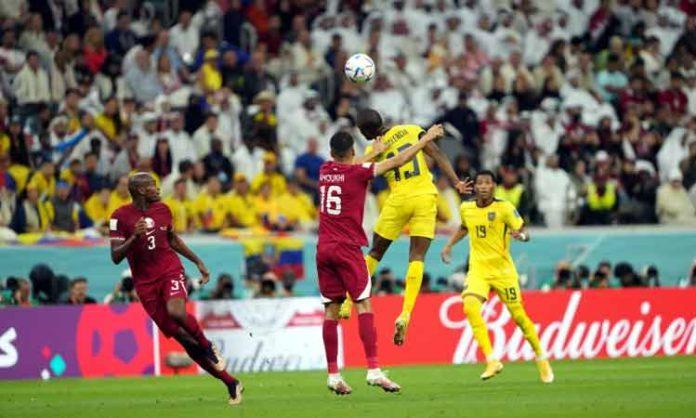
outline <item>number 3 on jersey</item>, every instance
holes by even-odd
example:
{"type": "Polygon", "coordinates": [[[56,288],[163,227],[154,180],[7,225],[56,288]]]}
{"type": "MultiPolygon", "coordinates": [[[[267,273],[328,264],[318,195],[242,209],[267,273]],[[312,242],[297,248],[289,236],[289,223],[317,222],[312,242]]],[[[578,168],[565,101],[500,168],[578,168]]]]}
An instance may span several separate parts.
{"type": "Polygon", "coordinates": [[[148,236],[147,237],[148,244],[147,247],[150,251],[151,250],[155,249],[156,244],[154,235],[150,235],[148,236]]]}
{"type": "Polygon", "coordinates": [[[340,186],[334,185],[329,186],[321,186],[320,191],[320,211],[323,213],[327,213],[331,215],[341,215],[341,200],[342,190],[340,186]]]}

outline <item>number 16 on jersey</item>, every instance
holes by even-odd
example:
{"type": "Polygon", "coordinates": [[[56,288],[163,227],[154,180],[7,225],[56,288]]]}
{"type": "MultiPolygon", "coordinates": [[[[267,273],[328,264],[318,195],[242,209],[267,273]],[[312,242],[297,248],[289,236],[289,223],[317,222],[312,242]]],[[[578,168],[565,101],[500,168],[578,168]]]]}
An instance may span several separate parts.
{"type": "Polygon", "coordinates": [[[341,200],[342,190],[340,186],[334,185],[327,186],[320,186],[320,211],[323,213],[327,213],[330,215],[341,215],[341,200]]]}

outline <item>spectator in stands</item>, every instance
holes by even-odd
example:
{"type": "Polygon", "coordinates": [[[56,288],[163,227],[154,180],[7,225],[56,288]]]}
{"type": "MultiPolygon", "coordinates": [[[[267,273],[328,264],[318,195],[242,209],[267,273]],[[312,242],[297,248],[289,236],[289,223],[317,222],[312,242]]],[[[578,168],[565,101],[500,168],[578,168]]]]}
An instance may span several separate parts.
{"type": "Polygon", "coordinates": [[[641,280],[644,286],[653,287],[661,287],[659,276],[659,272],[657,266],[653,265],[648,265],[644,267],[641,277],[641,280]]]}
{"type": "Polygon", "coordinates": [[[6,155],[0,155],[0,242],[6,242],[16,240],[16,233],[11,229],[12,219],[15,212],[17,203],[16,194],[16,185],[10,174],[6,171],[9,160],[6,155]]]}
{"type": "MultiPolygon", "coordinates": [[[[193,134],[192,139],[195,149],[197,159],[201,159],[210,153],[211,147],[211,143],[214,138],[221,138],[219,130],[219,120],[218,115],[212,112],[208,112],[205,117],[205,123],[198,128],[193,134]]],[[[228,151],[229,144],[223,144],[223,154],[229,155],[229,149],[228,151]]]]}
{"type": "Polygon", "coordinates": [[[597,75],[596,84],[598,90],[604,100],[611,102],[615,100],[621,92],[628,84],[628,80],[626,76],[622,71],[621,64],[621,58],[615,54],[610,54],[607,63],[607,67],[605,70],[601,70],[597,75]]]}
{"type": "Polygon", "coordinates": [[[210,152],[202,159],[208,176],[216,176],[220,178],[224,184],[228,184],[232,179],[234,169],[230,161],[223,153],[223,146],[222,142],[219,138],[213,137],[210,142],[211,146],[210,152]]]}
{"type": "Polygon", "coordinates": [[[696,210],[689,198],[687,192],[682,183],[683,177],[679,169],[674,169],[668,178],[669,182],[660,186],[657,191],[656,212],[660,222],[664,224],[696,224],[696,210]]]}
{"type": "Polygon", "coordinates": [[[555,270],[554,282],[552,286],[553,289],[569,289],[574,288],[574,282],[573,278],[574,274],[572,267],[570,263],[566,261],[561,261],[557,263],[555,270]]]}
{"type": "Polygon", "coordinates": [[[529,201],[529,197],[524,185],[520,181],[518,173],[513,167],[504,167],[500,170],[502,174],[502,181],[499,187],[496,188],[495,197],[512,203],[523,218],[528,221],[531,202],[529,201]]]}
{"type": "Polygon", "coordinates": [[[134,302],[138,302],[139,300],[138,296],[134,288],[134,283],[130,269],[128,268],[122,272],[121,279],[115,286],[113,291],[105,296],[102,303],[109,304],[121,304],[134,302]]]}
{"type": "Polygon", "coordinates": [[[211,300],[229,300],[234,299],[234,284],[233,279],[231,275],[227,273],[223,273],[218,276],[217,284],[215,288],[210,294],[208,298],[211,300]]]}
{"type": "Polygon", "coordinates": [[[276,298],[277,280],[276,275],[272,272],[267,272],[262,276],[258,292],[255,296],[257,298],[276,298]]]}
{"type": "Polygon", "coordinates": [[[612,223],[617,205],[618,199],[616,184],[608,179],[607,175],[603,174],[595,175],[594,180],[587,187],[586,205],[580,223],[586,225],[607,225],[612,223]]]}
{"type": "Polygon", "coordinates": [[[105,45],[109,53],[122,57],[124,57],[129,50],[136,45],[137,36],[131,29],[131,18],[128,12],[122,11],[118,13],[116,27],[105,35],[105,45]]]}
{"type": "Polygon", "coordinates": [[[312,194],[316,201],[317,193],[317,186],[319,178],[319,169],[325,160],[318,154],[319,150],[319,145],[317,139],[312,137],[307,140],[307,150],[296,158],[294,166],[295,166],[294,176],[298,181],[305,192],[312,194]]]}
{"type": "Polygon", "coordinates": [[[102,188],[97,190],[88,198],[84,204],[84,209],[86,214],[92,222],[94,227],[99,229],[106,226],[108,220],[110,215],[109,211],[109,206],[111,190],[106,185],[102,188]]]}
{"type": "Polygon", "coordinates": [[[640,276],[635,272],[633,268],[629,263],[625,262],[621,262],[616,264],[614,268],[614,275],[619,281],[621,287],[640,287],[644,285],[642,281],[640,276]]]}
{"type": "Polygon", "coordinates": [[[97,74],[102,68],[106,60],[108,53],[104,45],[104,37],[100,27],[92,27],[87,30],[84,37],[83,60],[87,69],[89,70],[92,75],[97,74]]]}
{"type": "Polygon", "coordinates": [[[49,161],[44,161],[41,165],[40,170],[34,173],[30,179],[27,187],[31,187],[36,188],[41,199],[53,197],[55,194],[56,185],[55,174],[55,165],[49,161]]]}
{"type": "Polygon", "coordinates": [[[51,229],[55,231],[60,231],[74,233],[79,227],[79,206],[70,195],[70,188],[69,184],[63,181],[58,181],[56,188],[56,195],[49,199],[46,204],[48,215],[51,222],[51,229]]]}
{"type": "Polygon", "coordinates": [[[157,141],[155,146],[154,155],[152,159],[152,170],[161,178],[165,178],[172,173],[173,165],[173,160],[168,138],[164,137],[160,137],[157,141]]]}
{"type": "Polygon", "coordinates": [[[133,92],[134,97],[138,103],[144,104],[152,102],[157,96],[163,92],[163,88],[157,75],[157,71],[151,61],[149,52],[142,50],[136,53],[135,58],[135,64],[128,69],[125,75],[125,79],[129,89],[133,92]]]}
{"type": "Polygon", "coordinates": [[[25,307],[30,307],[35,305],[31,298],[31,290],[30,283],[27,279],[11,277],[7,279],[6,284],[7,292],[1,296],[1,302],[5,305],[25,307]]]}
{"type": "Polygon", "coordinates": [[[297,179],[291,178],[287,182],[286,192],[278,197],[279,212],[286,220],[288,224],[294,229],[308,230],[314,227],[317,214],[312,198],[302,190],[297,179]]]}
{"type": "Polygon", "coordinates": [[[567,173],[558,167],[559,161],[557,155],[551,155],[546,158],[545,164],[540,164],[537,170],[535,180],[535,189],[538,209],[542,213],[546,226],[555,228],[560,227],[565,223],[567,214],[569,211],[569,202],[572,201],[575,195],[575,191],[571,185],[571,180],[567,173]]]}
{"type": "Polygon", "coordinates": [[[69,286],[68,295],[64,302],[65,304],[76,305],[93,304],[97,301],[92,297],[88,295],[88,282],[86,278],[82,277],[78,277],[70,281],[69,286]]]}
{"type": "Polygon", "coordinates": [[[48,74],[41,66],[39,54],[32,50],[27,53],[26,58],[26,62],[13,81],[14,92],[18,103],[21,107],[21,112],[25,115],[29,115],[33,114],[40,103],[48,103],[51,99],[51,93],[49,83],[48,74]]]}
{"type": "Polygon", "coordinates": [[[111,194],[109,200],[109,204],[107,212],[109,217],[116,209],[124,205],[131,203],[131,199],[130,194],[128,190],[128,176],[124,175],[117,180],[115,188],[111,194]]]}
{"type": "Polygon", "coordinates": [[[206,232],[217,232],[227,226],[227,199],[221,192],[221,183],[218,177],[213,176],[208,179],[205,189],[199,194],[194,203],[194,211],[198,225],[206,232]]]}
{"type": "Polygon", "coordinates": [[[190,10],[182,9],[179,14],[178,23],[170,29],[170,34],[171,44],[178,52],[186,64],[192,63],[199,44],[200,36],[200,27],[199,22],[193,19],[193,15],[190,10]]]}
{"type": "Polygon", "coordinates": [[[383,268],[377,276],[375,283],[375,294],[380,295],[393,294],[397,292],[397,281],[395,276],[389,268],[383,268]]]}
{"type": "Polygon", "coordinates": [[[255,200],[250,191],[250,187],[246,175],[239,172],[234,175],[233,190],[229,196],[228,203],[231,226],[238,228],[249,228],[259,224],[259,217],[256,211],[256,205],[255,200]]]}
{"type": "Polygon", "coordinates": [[[172,225],[174,232],[181,234],[191,232],[193,229],[195,220],[193,202],[188,194],[187,183],[187,179],[183,177],[179,177],[174,183],[173,188],[173,194],[166,197],[163,201],[170,208],[172,215],[172,225]]]}
{"type": "Polygon", "coordinates": [[[270,192],[275,196],[279,196],[286,191],[286,182],[285,178],[278,170],[277,158],[275,154],[271,152],[266,152],[263,156],[263,171],[254,178],[251,183],[251,189],[253,193],[259,193],[262,185],[266,183],[270,184],[271,189],[270,192]]]}

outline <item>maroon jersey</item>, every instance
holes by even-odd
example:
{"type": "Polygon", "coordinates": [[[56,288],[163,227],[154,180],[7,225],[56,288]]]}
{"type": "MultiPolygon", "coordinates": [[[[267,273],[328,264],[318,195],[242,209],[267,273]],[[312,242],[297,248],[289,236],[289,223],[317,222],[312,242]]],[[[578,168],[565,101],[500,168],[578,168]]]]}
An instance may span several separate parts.
{"type": "Polygon", "coordinates": [[[172,217],[170,209],[163,202],[154,202],[147,210],[143,211],[137,208],[132,204],[125,205],[115,210],[111,217],[109,224],[110,235],[111,239],[126,239],[134,234],[135,225],[142,216],[145,220],[147,228],[145,233],[135,241],[128,252],[127,257],[136,286],[148,285],[156,282],[162,277],[168,278],[183,273],[183,266],[175,251],[170,247],[168,234],[172,227],[172,217]]]}
{"type": "Polygon", "coordinates": [[[369,181],[374,178],[374,172],[375,168],[373,163],[366,163],[361,165],[347,164],[330,161],[321,165],[319,178],[320,206],[318,243],[342,243],[360,246],[366,246],[368,242],[362,225],[364,210],[365,198],[369,181]]]}

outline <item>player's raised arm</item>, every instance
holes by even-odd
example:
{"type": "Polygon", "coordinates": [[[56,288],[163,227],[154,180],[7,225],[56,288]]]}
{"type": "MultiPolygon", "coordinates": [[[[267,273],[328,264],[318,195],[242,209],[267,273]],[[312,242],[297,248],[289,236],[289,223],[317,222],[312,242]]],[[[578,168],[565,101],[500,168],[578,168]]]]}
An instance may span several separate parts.
{"type": "Polygon", "coordinates": [[[201,284],[206,284],[209,280],[209,271],[203,262],[184,242],[179,236],[170,229],[168,235],[169,243],[172,249],[195,264],[201,274],[201,284]]]}
{"type": "MultiPolygon", "coordinates": [[[[112,233],[111,242],[111,259],[114,264],[119,264],[126,256],[131,247],[138,237],[142,235],[146,232],[146,224],[144,219],[140,218],[136,223],[133,235],[124,240],[124,238],[112,233]]],[[[112,218],[111,223],[115,227],[111,229],[118,229],[118,220],[112,218]]]]}
{"type": "Polygon", "coordinates": [[[371,151],[363,156],[357,157],[353,160],[355,164],[362,164],[367,162],[371,162],[373,160],[382,153],[386,149],[386,145],[382,142],[381,137],[377,137],[373,142],[371,151]]]}
{"type": "Polygon", "coordinates": [[[442,136],[444,132],[442,125],[437,124],[432,126],[420,139],[417,143],[409,147],[403,152],[398,154],[398,155],[376,164],[375,169],[375,174],[380,175],[388,171],[401,166],[405,164],[409,161],[414,158],[416,154],[432,141],[442,136]]]}
{"type": "Polygon", "coordinates": [[[426,145],[424,151],[427,155],[431,157],[448,178],[453,187],[461,194],[470,194],[473,190],[473,182],[468,178],[463,181],[459,179],[451,165],[449,158],[445,155],[435,143],[431,142],[426,145]]]}
{"type": "Polygon", "coordinates": [[[452,247],[458,243],[461,240],[468,234],[468,230],[466,226],[461,225],[459,229],[452,234],[447,243],[441,252],[441,259],[445,264],[449,264],[451,261],[451,257],[452,247]]]}

